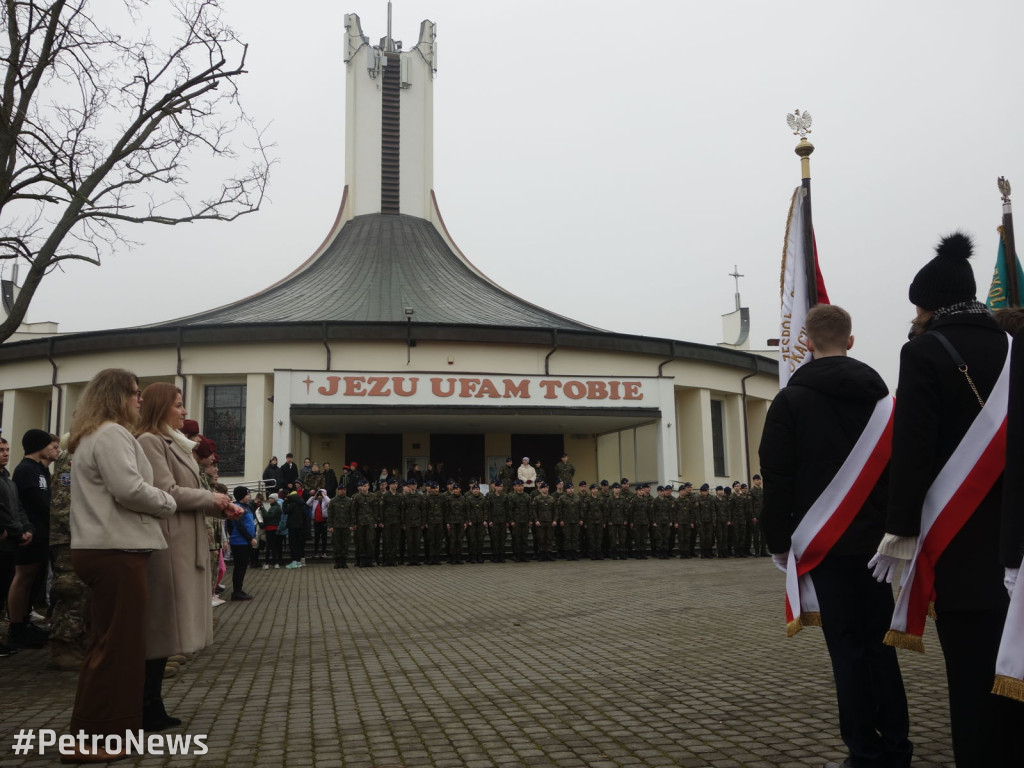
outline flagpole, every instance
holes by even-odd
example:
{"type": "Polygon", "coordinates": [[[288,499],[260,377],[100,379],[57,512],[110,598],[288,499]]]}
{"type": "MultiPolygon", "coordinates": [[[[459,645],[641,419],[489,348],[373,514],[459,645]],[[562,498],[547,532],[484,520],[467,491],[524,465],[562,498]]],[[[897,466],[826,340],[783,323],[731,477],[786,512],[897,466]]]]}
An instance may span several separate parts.
{"type": "Polygon", "coordinates": [[[789,116],[790,126],[801,139],[794,151],[801,159],[803,222],[804,260],[808,306],[813,307],[818,303],[817,284],[817,276],[812,218],[811,191],[810,156],[815,148],[805,137],[810,133],[811,117],[806,111],[802,114],[798,109],[793,114],[789,116]]]}
{"type": "Polygon", "coordinates": [[[1017,262],[1013,225],[1011,199],[1010,201],[1011,188],[1009,182],[1002,176],[996,181],[1002,197],[1003,205],[1003,214],[1002,219],[1005,250],[1008,307],[1016,308],[1021,306],[1020,291],[1021,286],[1018,285],[1017,262]]]}

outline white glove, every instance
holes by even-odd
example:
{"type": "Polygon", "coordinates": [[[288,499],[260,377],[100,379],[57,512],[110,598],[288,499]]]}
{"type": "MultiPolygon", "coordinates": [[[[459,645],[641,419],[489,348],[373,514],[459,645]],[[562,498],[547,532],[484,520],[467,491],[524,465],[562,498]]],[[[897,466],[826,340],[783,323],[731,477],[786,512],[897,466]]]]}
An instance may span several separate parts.
{"type": "Polygon", "coordinates": [[[778,554],[772,554],[772,560],[775,566],[784,573],[787,572],[788,560],[789,552],[778,554]]]}
{"type": "Polygon", "coordinates": [[[1019,568],[1006,568],[1004,574],[1004,585],[1010,597],[1012,598],[1018,576],[1019,568]]]}
{"type": "Polygon", "coordinates": [[[873,570],[872,574],[878,583],[886,582],[891,584],[900,565],[904,562],[902,559],[886,555],[877,552],[868,563],[867,567],[873,570]]]}

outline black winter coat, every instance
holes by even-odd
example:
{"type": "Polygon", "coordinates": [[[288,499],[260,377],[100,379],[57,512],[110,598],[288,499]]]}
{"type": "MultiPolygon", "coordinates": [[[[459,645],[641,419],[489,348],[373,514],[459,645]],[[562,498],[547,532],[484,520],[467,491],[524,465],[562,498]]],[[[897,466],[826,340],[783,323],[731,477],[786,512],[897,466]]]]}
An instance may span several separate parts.
{"type": "MultiPolygon", "coordinates": [[[[761,472],[764,482],[764,505],[760,520],[770,552],[777,553],[788,552],[792,532],[844,463],[868,422],[878,401],[889,393],[882,378],[869,366],[853,358],[837,356],[812,360],[797,370],[776,397],[769,409],[759,449],[761,472]]],[[[864,505],[829,554],[871,556],[883,536],[888,474],[884,472],[864,505]]]]}
{"type": "Polygon", "coordinates": [[[1018,332],[1015,337],[1011,365],[1011,377],[1007,429],[1007,460],[1004,478],[1003,516],[1003,528],[1000,553],[1003,564],[1008,567],[1019,567],[1024,553],[1024,333],[1018,332]]]}
{"type": "MultiPolygon", "coordinates": [[[[886,531],[901,536],[919,535],[922,508],[925,494],[981,409],[978,399],[948,353],[934,334],[924,333],[902,347],[895,411],[890,493],[886,531]]],[[[1006,604],[1007,596],[1002,584],[1003,574],[999,556],[1000,521],[1002,482],[1000,478],[936,562],[936,609],[941,610],[989,610],[1006,604]]],[[[942,332],[962,357],[982,398],[986,401],[1006,360],[1007,336],[989,315],[959,314],[935,319],[927,329],[942,332]]]]}

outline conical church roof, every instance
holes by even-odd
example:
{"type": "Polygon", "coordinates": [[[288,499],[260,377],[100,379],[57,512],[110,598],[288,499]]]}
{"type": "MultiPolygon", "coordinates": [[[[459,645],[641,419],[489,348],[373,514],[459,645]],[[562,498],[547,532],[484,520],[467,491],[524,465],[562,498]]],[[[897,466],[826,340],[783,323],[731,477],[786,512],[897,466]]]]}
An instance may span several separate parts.
{"type": "Polygon", "coordinates": [[[262,292],[232,304],[161,325],[209,325],[258,323],[317,322],[391,323],[407,321],[406,309],[412,309],[415,323],[526,327],[566,330],[594,330],[590,327],[531,304],[498,287],[455,253],[430,221],[408,215],[369,214],[355,217],[343,225],[325,249],[293,275],[262,292]]]}

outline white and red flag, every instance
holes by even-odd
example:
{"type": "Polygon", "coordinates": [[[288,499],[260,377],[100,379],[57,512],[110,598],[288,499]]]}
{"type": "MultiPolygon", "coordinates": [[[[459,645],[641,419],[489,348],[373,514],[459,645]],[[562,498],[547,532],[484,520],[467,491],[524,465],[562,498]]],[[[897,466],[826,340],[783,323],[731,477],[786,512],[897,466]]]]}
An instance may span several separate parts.
{"type": "Polygon", "coordinates": [[[780,347],[780,388],[785,387],[791,375],[811,357],[806,345],[805,319],[808,311],[817,303],[828,304],[829,300],[819,266],[811,217],[809,180],[794,191],[788,216],[782,264],[780,347]]]}

